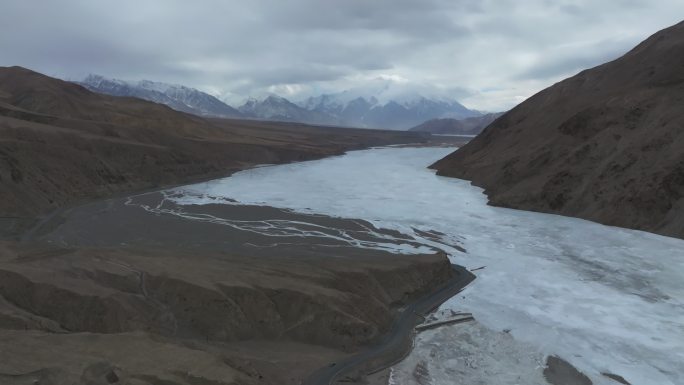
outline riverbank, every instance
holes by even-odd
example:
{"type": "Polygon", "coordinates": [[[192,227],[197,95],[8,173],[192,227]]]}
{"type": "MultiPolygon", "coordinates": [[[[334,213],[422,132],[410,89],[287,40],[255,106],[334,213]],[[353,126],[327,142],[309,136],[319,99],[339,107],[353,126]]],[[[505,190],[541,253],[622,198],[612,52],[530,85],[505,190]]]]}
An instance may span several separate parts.
{"type": "Polygon", "coordinates": [[[21,243],[5,242],[0,253],[0,339],[10,348],[0,353],[0,379],[17,382],[32,380],[78,383],[88,376],[111,376],[153,384],[163,381],[176,384],[223,383],[297,384],[317,368],[338,361],[378,342],[385,335],[401,308],[453,278],[447,257],[425,247],[423,254],[400,254],[401,249],[416,251],[422,246],[396,232],[377,229],[370,222],[296,213],[265,206],[218,204],[187,207],[176,204],[163,192],[156,192],[95,202],[59,211],[21,243]],[[155,357],[178,363],[172,371],[155,357]],[[35,350],[54,354],[35,354],[35,350]],[[179,363],[187,355],[190,361],[179,363]]]}
{"type": "Polygon", "coordinates": [[[115,97],[93,93],[78,85],[56,79],[19,67],[0,67],[0,183],[0,239],[15,238],[54,210],[91,200],[221,177],[262,164],[278,164],[315,159],[341,154],[349,150],[394,144],[421,143],[427,141],[427,136],[414,133],[334,127],[319,127],[300,124],[223,119],[206,119],[172,110],[165,106],[133,98],[115,97]]]}

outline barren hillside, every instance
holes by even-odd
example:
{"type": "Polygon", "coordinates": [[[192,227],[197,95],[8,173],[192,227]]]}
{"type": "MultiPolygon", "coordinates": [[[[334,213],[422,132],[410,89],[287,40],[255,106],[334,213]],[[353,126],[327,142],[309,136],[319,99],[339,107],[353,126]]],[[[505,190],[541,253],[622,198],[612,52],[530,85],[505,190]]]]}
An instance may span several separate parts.
{"type": "Polygon", "coordinates": [[[540,92],[494,122],[478,137],[454,153],[432,165],[442,175],[468,179],[485,189],[492,204],[496,205],[575,216],[613,225],[644,230],[684,238],[684,81],[684,22],[657,33],[617,60],[580,73],[540,92]]]}

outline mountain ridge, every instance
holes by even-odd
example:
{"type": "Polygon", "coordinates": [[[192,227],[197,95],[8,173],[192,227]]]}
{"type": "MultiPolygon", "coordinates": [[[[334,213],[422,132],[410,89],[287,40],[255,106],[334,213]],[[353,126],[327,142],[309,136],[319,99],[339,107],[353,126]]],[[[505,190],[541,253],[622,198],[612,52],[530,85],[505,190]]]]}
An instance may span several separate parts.
{"type": "Polygon", "coordinates": [[[275,95],[270,95],[261,100],[254,98],[250,98],[242,105],[237,109],[244,115],[253,118],[276,121],[297,122],[311,124],[334,125],[338,125],[334,119],[326,114],[305,109],[283,97],[275,95]]]}

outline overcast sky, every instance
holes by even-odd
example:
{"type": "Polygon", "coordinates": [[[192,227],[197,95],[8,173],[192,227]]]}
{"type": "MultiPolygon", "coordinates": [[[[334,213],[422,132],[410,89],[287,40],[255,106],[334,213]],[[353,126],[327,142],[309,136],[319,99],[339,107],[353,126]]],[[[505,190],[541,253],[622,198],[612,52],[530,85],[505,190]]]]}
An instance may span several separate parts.
{"type": "Polygon", "coordinates": [[[340,91],[366,84],[369,80],[382,78],[403,84],[408,88],[442,90],[472,108],[491,111],[508,109],[538,91],[582,69],[616,58],[650,35],[684,19],[684,0],[313,0],[201,0],[107,0],[2,0],[0,7],[0,65],[20,65],[57,77],[76,79],[92,73],[129,80],[147,79],[183,84],[237,99],[270,91],[295,100],[311,94],[340,91]]]}

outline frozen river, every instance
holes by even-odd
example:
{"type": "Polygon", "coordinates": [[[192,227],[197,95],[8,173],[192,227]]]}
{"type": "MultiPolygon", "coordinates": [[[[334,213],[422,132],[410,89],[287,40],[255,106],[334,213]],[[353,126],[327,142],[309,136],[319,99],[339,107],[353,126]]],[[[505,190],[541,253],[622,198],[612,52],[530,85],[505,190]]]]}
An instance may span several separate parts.
{"type": "MultiPolygon", "coordinates": [[[[684,380],[684,241],[641,232],[606,226],[578,219],[487,206],[486,195],[466,181],[435,176],[427,166],[454,149],[428,148],[385,148],[351,152],[342,156],[307,162],[258,168],[241,172],[227,178],[180,188],[185,194],[175,198],[178,203],[216,203],[221,198],[229,198],[241,203],[262,204],[298,211],[369,220],[378,227],[398,230],[420,241],[425,247],[403,246],[397,251],[408,252],[429,247],[446,250],[453,262],[471,268],[486,267],[476,272],[478,279],[459,296],[446,303],[443,307],[472,312],[479,323],[468,327],[483,340],[471,342],[471,349],[465,352],[462,336],[454,328],[453,339],[445,338],[445,331],[422,333],[408,362],[420,360],[421,355],[434,357],[426,369],[431,385],[452,384],[456,375],[474,379],[492,375],[482,383],[496,384],[501,373],[520,366],[520,384],[534,383],[540,372],[538,357],[548,354],[559,355],[586,373],[597,384],[618,384],[599,373],[617,373],[635,385],[681,385],[684,380]]],[[[409,368],[400,364],[393,375],[398,383],[409,383],[396,377],[414,375],[409,368]]]]}

